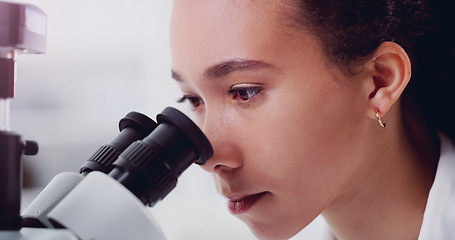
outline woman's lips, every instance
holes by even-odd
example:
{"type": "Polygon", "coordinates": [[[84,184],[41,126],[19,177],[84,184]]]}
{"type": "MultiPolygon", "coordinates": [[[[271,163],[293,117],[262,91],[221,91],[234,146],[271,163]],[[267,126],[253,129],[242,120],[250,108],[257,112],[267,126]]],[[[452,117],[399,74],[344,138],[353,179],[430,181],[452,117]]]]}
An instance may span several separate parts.
{"type": "Polygon", "coordinates": [[[228,197],[229,201],[228,202],[228,207],[231,213],[234,214],[241,214],[246,212],[262,197],[263,197],[266,192],[261,192],[261,193],[249,195],[233,196],[228,197]]]}

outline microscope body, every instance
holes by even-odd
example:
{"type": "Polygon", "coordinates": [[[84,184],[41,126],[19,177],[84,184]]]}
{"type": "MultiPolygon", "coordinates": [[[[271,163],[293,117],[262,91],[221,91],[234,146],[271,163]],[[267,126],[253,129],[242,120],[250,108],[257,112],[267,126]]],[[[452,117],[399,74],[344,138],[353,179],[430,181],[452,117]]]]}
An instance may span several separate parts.
{"type": "Polygon", "coordinates": [[[4,231],[0,231],[0,240],[37,240],[46,239],[111,240],[115,239],[156,240],[166,239],[147,206],[152,206],[165,197],[176,185],[178,177],[193,163],[204,164],[213,154],[213,150],[208,140],[194,123],[181,112],[173,108],[166,108],[157,117],[158,124],[144,115],[135,112],[131,112],[119,122],[120,133],[113,141],[99,148],[80,170],[80,174],[68,172],[58,174],[51,181],[25,210],[20,214],[21,226],[17,228],[9,228],[5,225],[1,226],[4,231]]]}

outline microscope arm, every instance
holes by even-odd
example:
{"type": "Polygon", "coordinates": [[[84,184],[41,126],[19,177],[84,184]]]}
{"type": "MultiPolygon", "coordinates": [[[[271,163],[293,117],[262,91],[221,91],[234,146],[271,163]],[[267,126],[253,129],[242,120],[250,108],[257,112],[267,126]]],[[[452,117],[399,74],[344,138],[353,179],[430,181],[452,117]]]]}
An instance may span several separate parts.
{"type": "Polygon", "coordinates": [[[81,182],[85,178],[80,174],[68,172],[57,174],[50,182],[33,201],[21,214],[23,219],[24,226],[29,227],[40,227],[55,228],[48,220],[47,215],[59,202],[81,182]]]}

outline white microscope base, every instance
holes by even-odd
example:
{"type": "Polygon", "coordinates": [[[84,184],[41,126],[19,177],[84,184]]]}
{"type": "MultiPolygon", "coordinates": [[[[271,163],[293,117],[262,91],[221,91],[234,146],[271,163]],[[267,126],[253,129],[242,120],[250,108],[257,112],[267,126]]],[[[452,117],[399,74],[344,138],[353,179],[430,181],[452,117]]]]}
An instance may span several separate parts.
{"type": "Polygon", "coordinates": [[[78,238],[71,234],[70,231],[62,229],[53,229],[27,228],[23,228],[19,231],[0,231],[0,240],[78,240],[78,238]]]}

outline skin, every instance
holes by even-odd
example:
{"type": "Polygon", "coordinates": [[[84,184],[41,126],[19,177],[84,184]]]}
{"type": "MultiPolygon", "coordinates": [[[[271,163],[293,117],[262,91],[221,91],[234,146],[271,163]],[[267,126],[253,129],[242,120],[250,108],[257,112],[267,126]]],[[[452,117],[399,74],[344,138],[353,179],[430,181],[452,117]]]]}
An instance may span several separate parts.
{"type": "Polygon", "coordinates": [[[323,56],[318,38],[309,33],[283,24],[283,7],[279,1],[216,1],[200,0],[196,2],[185,0],[175,0],[171,25],[171,45],[173,74],[184,95],[183,100],[189,100],[193,107],[195,121],[207,136],[212,144],[215,154],[202,168],[213,174],[219,192],[228,199],[235,200],[261,192],[260,198],[247,210],[234,212],[237,217],[246,223],[259,239],[287,239],[294,235],[322,213],[338,239],[417,239],[429,189],[433,179],[435,166],[428,163],[427,159],[437,156],[436,147],[432,148],[426,133],[422,132],[422,141],[412,142],[402,122],[402,114],[399,103],[401,95],[411,76],[411,66],[406,53],[398,44],[383,43],[371,60],[355,69],[356,75],[347,75],[323,56]],[[388,121],[387,129],[379,127],[375,114],[378,109],[382,118],[388,121]],[[417,147],[424,144],[429,152],[419,152],[417,147]]]}

